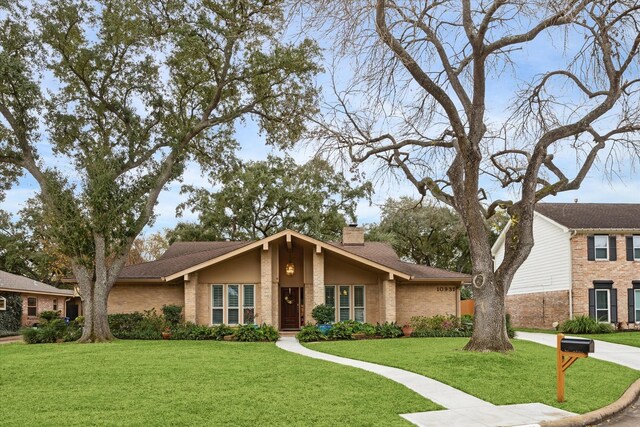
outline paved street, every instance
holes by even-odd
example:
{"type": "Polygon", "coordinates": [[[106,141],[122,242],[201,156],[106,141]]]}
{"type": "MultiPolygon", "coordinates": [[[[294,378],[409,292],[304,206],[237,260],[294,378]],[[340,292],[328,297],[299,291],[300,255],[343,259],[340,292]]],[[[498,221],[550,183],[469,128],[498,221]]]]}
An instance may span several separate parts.
{"type": "Polygon", "coordinates": [[[621,414],[611,419],[601,423],[596,426],[619,427],[636,427],[640,425],[640,398],[638,398],[634,404],[621,414]]]}

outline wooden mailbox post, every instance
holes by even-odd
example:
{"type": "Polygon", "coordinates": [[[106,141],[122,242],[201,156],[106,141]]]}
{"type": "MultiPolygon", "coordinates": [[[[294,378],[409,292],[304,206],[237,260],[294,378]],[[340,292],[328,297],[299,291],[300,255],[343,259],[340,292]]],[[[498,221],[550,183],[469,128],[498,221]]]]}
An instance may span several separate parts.
{"type": "Polygon", "coordinates": [[[579,358],[584,358],[588,357],[588,353],[594,352],[594,340],[570,338],[566,338],[563,334],[557,334],[557,400],[560,402],[564,402],[565,385],[565,371],[579,358]]]}

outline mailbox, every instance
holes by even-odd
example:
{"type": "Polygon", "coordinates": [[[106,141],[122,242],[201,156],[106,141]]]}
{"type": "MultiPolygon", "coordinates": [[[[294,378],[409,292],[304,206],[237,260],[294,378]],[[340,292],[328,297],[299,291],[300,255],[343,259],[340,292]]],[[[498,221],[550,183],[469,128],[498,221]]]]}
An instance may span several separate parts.
{"type": "Polygon", "coordinates": [[[564,352],[583,353],[594,353],[594,341],[589,339],[571,338],[561,338],[560,350],[564,352]]]}

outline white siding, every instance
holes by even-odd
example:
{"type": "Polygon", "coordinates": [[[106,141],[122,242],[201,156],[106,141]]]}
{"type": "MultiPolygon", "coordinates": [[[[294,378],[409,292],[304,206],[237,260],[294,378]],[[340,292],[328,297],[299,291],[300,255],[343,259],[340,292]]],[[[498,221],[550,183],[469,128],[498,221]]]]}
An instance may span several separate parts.
{"type": "MultiPolygon", "coordinates": [[[[570,231],[542,216],[536,213],[533,224],[534,246],[529,256],[516,273],[509,290],[508,295],[565,290],[569,290],[571,285],[571,262],[570,231]]],[[[499,246],[495,248],[495,266],[499,267],[504,255],[504,242],[499,240],[499,246]]]]}

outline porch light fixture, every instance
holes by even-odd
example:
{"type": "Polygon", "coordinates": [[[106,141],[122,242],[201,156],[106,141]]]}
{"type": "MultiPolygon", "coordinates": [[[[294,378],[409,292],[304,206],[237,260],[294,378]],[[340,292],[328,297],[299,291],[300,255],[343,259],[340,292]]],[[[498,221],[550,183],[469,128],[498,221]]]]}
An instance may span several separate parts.
{"type": "Polygon", "coordinates": [[[289,262],[286,264],[285,269],[285,274],[288,276],[293,276],[295,272],[295,267],[292,261],[291,256],[291,249],[289,252],[289,262]]]}

